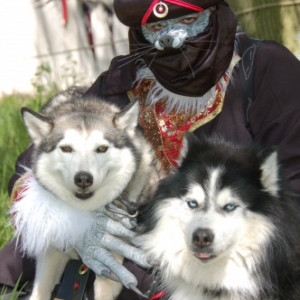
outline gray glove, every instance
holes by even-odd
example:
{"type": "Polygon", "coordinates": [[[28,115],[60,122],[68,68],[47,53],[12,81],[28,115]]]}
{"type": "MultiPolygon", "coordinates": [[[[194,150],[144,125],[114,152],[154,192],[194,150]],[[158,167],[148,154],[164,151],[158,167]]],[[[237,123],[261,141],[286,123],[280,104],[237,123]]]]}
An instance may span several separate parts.
{"type": "MultiPolygon", "coordinates": [[[[147,259],[147,257],[143,251],[133,246],[130,241],[138,234],[131,229],[134,229],[136,225],[135,219],[130,216],[125,216],[118,213],[118,209],[117,207],[114,213],[104,210],[96,212],[96,222],[90,231],[86,232],[82,239],[76,242],[75,248],[85,265],[95,272],[98,275],[119,281],[110,274],[112,272],[117,275],[120,280],[125,287],[131,289],[142,296],[145,296],[136,288],[137,284],[137,278],[116,260],[111,251],[115,252],[134,262],[142,267],[148,268],[152,266],[147,259]]],[[[119,212],[125,212],[121,210],[119,212]]]]}

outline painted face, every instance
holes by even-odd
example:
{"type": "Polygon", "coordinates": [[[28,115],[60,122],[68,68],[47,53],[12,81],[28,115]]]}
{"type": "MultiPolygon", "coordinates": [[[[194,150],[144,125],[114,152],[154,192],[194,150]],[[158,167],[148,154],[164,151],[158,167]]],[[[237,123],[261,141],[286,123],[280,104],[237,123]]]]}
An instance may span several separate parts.
{"type": "Polygon", "coordinates": [[[211,8],[206,10],[202,13],[195,13],[183,16],[179,18],[151,23],[142,26],[142,31],[145,39],[155,46],[159,50],[163,50],[167,47],[180,48],[185,40],[187,38],[195,36],[204,31],[208,24],[211,8]]]}

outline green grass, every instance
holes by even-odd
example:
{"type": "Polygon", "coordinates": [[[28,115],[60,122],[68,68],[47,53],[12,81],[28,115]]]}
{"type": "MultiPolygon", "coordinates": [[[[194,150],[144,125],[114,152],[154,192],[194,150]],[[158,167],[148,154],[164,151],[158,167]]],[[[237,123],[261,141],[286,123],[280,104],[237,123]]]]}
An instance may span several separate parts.
{"type": "MultiPolygon", "coordinates": [[[[12,291],[11,291],[9,296],[9,300],[14,300],[18,299],[20,294],[25,287],[26,286],[26,282],[19,290],[19,286],[20,280],[19,278],[15,286],[12,291]]],[[[7,288],[5,287],[4,286],[0,292],[0,300],[7,299],[7,296],[5,295],[7,291],[7,288]]]]}
{"type": "Polygon", "coordinates": [[[12,227],[7,225],[9,220],[8,209],[10,204],[10,200],[8,195],[7,188],[10,177],[14,174],[14,169],[16,160],[19,154],[27,148],[29,144],[29,139],[21,118],[20,110],[22,106],[27,106],[37,111],[48,97],[41,97],[41,95],[36,96],[10,95],[0,99],[0,156],[1,160],[0,167],[0,248],[10,240],[13,235],[13,231],[12,227]]]}

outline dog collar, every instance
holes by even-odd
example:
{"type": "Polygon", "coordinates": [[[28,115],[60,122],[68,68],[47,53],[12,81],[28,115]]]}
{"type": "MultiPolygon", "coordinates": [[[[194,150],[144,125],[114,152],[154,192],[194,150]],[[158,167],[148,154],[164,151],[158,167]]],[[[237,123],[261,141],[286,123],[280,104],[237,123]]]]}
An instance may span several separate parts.
{"type": "Polygon", "coordinates": [[[152,13],[158,18],[163,18],[167,16],[168,12],[168,7],[166,3],[163,3],[166,2],[190,9],[197,12],[203,12],[204,8],[184,1],[178,0],[166,0],[162,1],[158,0],[154,0],[146,12],[142,19],[141,24],[141,25],[145,25],[147,22],[149,18],[152,13]]]}

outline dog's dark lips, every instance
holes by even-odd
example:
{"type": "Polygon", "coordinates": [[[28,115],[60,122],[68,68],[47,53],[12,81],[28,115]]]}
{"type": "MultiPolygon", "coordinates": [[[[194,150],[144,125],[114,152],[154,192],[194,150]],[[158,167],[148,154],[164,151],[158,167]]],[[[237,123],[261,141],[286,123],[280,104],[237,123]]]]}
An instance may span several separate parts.
{"type": "Polygon", "coordinates": [[[85,193],[77,193],[76,191],[75,196],[76,197],[82,200],[86,200],[93,196],[93,192],[85,193]]]}

